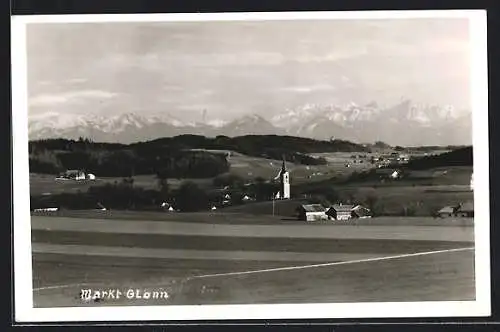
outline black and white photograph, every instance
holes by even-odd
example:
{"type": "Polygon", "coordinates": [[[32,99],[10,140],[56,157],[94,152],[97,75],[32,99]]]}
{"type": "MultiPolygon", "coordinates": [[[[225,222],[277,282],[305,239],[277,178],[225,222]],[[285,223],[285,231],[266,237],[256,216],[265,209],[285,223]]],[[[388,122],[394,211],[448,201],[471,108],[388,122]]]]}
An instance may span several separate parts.
{"type": "Polygon", "coordinates": [[[29,321],[350,318],[486,316],[490,314],[488,117],[486,47],[486,14],[482,11],[442,11],[85,15],[12,17],[14,184],[14,255],[16,310],[19,319],[29,321]]]}

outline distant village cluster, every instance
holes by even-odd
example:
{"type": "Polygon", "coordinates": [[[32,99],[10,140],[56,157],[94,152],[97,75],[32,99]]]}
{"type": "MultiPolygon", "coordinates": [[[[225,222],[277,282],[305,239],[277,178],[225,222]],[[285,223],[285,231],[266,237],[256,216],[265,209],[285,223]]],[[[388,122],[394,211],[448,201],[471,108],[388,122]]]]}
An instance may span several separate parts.
{"type": "Polygon", "coordinates": [[[370,162],[372,164],[376,165],[377,169],[378,168],[388,167],[402,165],[408,163],[410,159],[409,155],[395,152],[388,154],[383,154],[379,156],[371,156],[369,159],[366,154],[352,155],[351,157],[351,161],[345,164],[346,167],[351,167],[351,164],[370,162]]]}
{"type": "Polygon", "coordinates": [[[59,175],[56,179],[57,180],[73,180],[77,181],[90,180],[96,180],[96,176],[94,174],[90,173],[85,173],[84,171],[80,170],[67,170],[67,171],[60,174],[59,175]]]}

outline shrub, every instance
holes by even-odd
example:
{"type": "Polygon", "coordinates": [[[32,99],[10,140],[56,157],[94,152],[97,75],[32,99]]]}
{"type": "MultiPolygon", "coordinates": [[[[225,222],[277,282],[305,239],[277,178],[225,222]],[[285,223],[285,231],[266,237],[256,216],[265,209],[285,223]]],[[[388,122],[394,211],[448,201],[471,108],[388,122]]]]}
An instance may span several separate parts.
{"type": "Polygon", "coordinates": [[[202,210],[206,210],[209,206],[208,194],[203,190],[196,184],[190,181],[185,181],[180,187],[175,194],[175,199],[177,204],[177,208],[184,212],[193,212],[202,210]]]}

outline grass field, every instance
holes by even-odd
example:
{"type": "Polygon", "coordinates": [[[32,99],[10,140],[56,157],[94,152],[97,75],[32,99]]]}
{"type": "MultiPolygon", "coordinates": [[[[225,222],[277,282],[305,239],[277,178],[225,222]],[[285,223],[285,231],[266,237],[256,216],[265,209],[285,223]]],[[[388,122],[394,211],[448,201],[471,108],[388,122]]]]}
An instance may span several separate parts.
{"type": "MultiPolygon", "coordinates": [[[[70,221],[78,219],[93,220],[113,220],[159,222],[175,222],[205,224],[215,225],[219,224],[234,225],[302,225],[307,224],[303,221],[299,220],[291,214],[296,206],[294,201],[277,201],[275,210],[283,212],[284,216],[277,214],[273,216],[269,213],[272,209],[268,202],[256,203],[262,213],[254,213],[250,214],[234,211],[237,209],[223,209],[209,213],[205,212],[187,213],[153,212],[113,210],[104,211],[96,210],[62,210],[55,212],[32,212],[33,220],[33,227],[37,227],[37,220],[45,218],[71,218],[70,221]]],[[[395,225],[418,226],[474,226],[473,218],[453,217],[448,218],[418,217],[398,217],[385,216],[365,219],[351,219],[348,224],[351,225],[386,225],[390,226],[395,225]]],[[[307,223],[308,225],[316,226],[343,225],[333,221],[317,221],[307,223]]]]}
{"type": "MultiPolygon", "coordinates": [[[[121,182],[124,179],[120,177],[110,177],[98,178],[95,180],[85,180],[81,181],[65,180],[55,180],[55,175],[39,174],[30,173],[30,195],[36,195],[85,192],[92,186],[103,185],[109,183],[121,182]]],[[[142,187],[146,189],[158,189],[158,181],[155,175],[139,175],[133,177],[135,186],[142,187]]],[[[183,181],[192,181],[205,188],[210,187],[212,183],[212,179],[168,179],[169,186],[172,190],[178,188],[183,181]]]]}
{"type": "Polygon", "coordinates": [[[98,212],[70,211],[80,216],[32,216],[34,302],[36,307],[107,305],[204,304],[388,301],[457,300],[474,299],[473,224],[457,224],[448,219],[441,225],[431,223],[432,218],[385,218],[377,224],[374,219],[365,225],[308,224],[298,221],[285,221],[278,217],[220,213],[213,218],[202,214],[176,214],[148,213],[141,216],[136,212],[120,212],[100,218],[98,212]],[[124,289],[137,287],[168,290],[170,299],[150,301],[121,299],[99,302],[82,302],[78,297],[79,290],[86,287],[97,288],[110,287],[124,289]],[[309,266],[315,264],[329,264],[325,266],[309,266]]]}

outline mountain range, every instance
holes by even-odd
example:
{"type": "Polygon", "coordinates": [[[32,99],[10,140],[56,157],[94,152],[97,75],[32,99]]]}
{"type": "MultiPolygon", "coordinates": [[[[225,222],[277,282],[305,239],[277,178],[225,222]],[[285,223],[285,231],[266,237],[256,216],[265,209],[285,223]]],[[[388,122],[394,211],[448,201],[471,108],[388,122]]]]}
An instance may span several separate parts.
{"type": "Polygon", "coordinates": [[[157,115],[145,115],[138,113],[128,113],[110,116],[86,114],[77,115],[68,113],[56,113],[52,112],[30,115],[29,120],[29,140],[51,138],[60,138],[77,139],[82,136],[95,141],[129,143],[185,134],[196,134],[211,137],[222,135],[233,137],[247,135],[263,135],[272,134],[305,137],[324,140],[335,139],[348,140],[359,143],[367,143],[381,141],[394,145],[409,146],[432,145],[470,145],[472,141],[472,120],[470,112],[456,110],[447,106],[420,105],[404,100],[394,106],[382,107],[373,102],[365,105],[350,104],[346,105],[306,105],[293,109],[288,109],[280,114],[266,118],[256,114],[249,114],[230,121],[214,119],[201,123],[184,121],[169,113],[157,115]]]}

